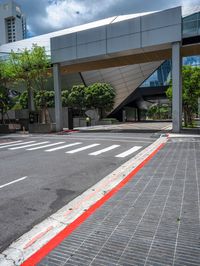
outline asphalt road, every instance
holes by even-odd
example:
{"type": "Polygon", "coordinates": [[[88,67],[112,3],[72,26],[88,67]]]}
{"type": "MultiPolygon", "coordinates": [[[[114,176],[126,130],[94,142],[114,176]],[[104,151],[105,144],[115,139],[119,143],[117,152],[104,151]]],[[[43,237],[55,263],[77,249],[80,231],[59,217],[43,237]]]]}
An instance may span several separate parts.
{"type": "Polygon", "coordinates": [[[10,244],[24,233],[30,230],[33,226],[52,214],[100,180],[156,140],[150,134],[118,133],[74,133],[67,135],[44,135],[24,136],[16,135],[0,137],[0,236],[0,251],[3,251],[10,244]]]}

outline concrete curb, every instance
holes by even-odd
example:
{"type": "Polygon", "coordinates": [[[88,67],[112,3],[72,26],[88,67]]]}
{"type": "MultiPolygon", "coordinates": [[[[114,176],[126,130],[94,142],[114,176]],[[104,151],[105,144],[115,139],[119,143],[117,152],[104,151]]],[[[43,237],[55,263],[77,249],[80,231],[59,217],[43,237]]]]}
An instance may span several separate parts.
{"type": "Polygon", "coordinates": [[[94,204],[99,200],[106,194],[118,185],[128,175],[137,167],[143,162],[156,150],[162,145],[167,142],[167,136],[161,136],[160,138],[139,153],[100,181],[82,194],[73,200],[54,214],[49,217],[39,224],[35,226],[28,232],[23,235],[9,246],[0,256],[0,266],[13,266],[20,265],[36,252],[39,250],[53,238],[65,228],[74,221],[94,204]]]}

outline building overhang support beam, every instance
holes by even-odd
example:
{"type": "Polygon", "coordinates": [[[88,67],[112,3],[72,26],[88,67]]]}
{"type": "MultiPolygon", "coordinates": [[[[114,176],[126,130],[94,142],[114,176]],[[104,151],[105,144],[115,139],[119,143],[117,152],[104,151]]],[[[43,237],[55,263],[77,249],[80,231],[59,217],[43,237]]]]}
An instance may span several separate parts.
{"type": "Polygon", "coordinates": [[[181,51],[180,46],[181,48],[181,44],[180,42],[176,42],[172,44],[172,117],[173,129],[172,127],[173,132],[179,133],[181,131],[182,125],[182,62],[181,51]]]}
{"type": "Polygon", "coordinates": [[[58,64],[53,64],[53,72],[54,82],[55,100],[55,112],[56,130],[57,132],[63,130],[62,112],[62,107],[61,90],[61,79],[60,68],[60,64],[56,63],[58,64]]]}

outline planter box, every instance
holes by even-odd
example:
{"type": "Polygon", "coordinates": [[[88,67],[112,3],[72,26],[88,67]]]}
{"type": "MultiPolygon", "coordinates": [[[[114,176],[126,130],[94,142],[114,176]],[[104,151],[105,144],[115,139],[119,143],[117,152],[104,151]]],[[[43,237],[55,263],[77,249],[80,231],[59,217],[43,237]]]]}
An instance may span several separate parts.
{"type": "Polygon", "coordinates": [[[9,125],[7,124],[5,125],[0,125],[0,133],[10,133],[9,129],[9,125]]]}
{"type": "Polygon", "coordinates": [[[99,120],[97,123],[97,125],[108,125],[116,124],[120,123],[116,120],[99,120]]]}
{"type": "Polygon", "coordinates": [[[34,124],[29,124],[29,133],[47,133],[54,132],[55,130],[55,124],[42,124],[32,123],[34,124]]]}

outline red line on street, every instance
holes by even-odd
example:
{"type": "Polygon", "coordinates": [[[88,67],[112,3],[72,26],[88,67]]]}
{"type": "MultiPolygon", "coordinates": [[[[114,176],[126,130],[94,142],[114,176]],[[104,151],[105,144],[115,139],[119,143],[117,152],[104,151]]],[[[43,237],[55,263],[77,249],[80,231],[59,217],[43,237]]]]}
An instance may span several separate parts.
{"type": "Polygon", "coordinates": [[[41,260],[57,246],[67,237],[78,227],[90,216],[100,207],[116,193],[128,182],[132,179],[135,174],[148,163],[153,156],[165,145],[163,144],[162,144],[157,148],[143,161],[130,173],[115,187],[110,191],[106,194],[99,200],[95,203],[75,220],[54,237],[46,244],[37,251],[24,262],[20,265],[23,266],[33,266],[40,262],[41,260]]]}

